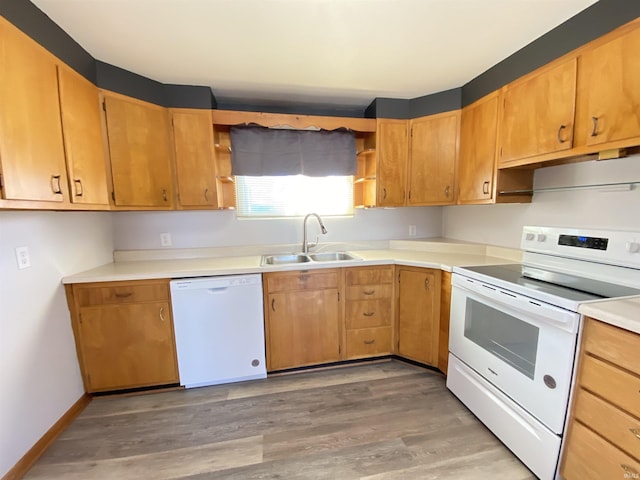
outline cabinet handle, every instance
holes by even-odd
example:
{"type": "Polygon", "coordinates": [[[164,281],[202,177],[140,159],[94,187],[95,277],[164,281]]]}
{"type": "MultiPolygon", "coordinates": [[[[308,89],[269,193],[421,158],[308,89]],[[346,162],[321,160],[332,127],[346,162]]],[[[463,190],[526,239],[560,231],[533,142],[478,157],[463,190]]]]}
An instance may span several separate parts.
{"type": "Polygon", "coordinates": [[[637,471],[632,467],[626,464],[620,464],[621,467],[624,471],[624,477],[627,478],[640,478],[640,473],[637,471]]]}
{"type": "Polygon", "coordinates": [[[489,181],[485,181],[484,183],[483,181],[483,194],[489,194],[489,189],[490,183],[489,181]]]}
{"type": "Polygon", "coordinates": [[[631,428],[630,430],[633,435],[639,439],[640,439],[640,428],[631,428]]]}
{"type": "Polygon", "coordinates": [[[164,307],[160,307],[159,316],[160,320],[164,322],[165,321],[164,312],[164,307]]]}
{"type": "Polygon", "coordinates": [[[383,199],[386,199],[387,195],[387,192],[386,188],[383,188],[383,199]]]}
{"type": "Polygon", "coordinates": [[[208,197],[208,193],[209,189],[207,188],[205,188],[204,193],[204,197],[206,202],[210,201],[209,200],[208,197]]]}
{"type": "Polygon", "coordinates": [[[51,180],[50,180],[52,192],[55,194],[62,194],[60,180],[60,175],[51,175],[51,180]]]}
{"type": "Polygon", "coordinates": [[[363,316],[367,317],[371,317],[375,315],[375,312],[363,312],[363,316]]]}
{"type": "Polygon", "coordinates": [[[272,299],[271,306],[272,311],[275,312],[275,299],[276,298],[272,299]]]}
{"type": "Polygon", "coordinates": [[[164,202],[167,202],[168,199],[167,195],[167,191],[164,187],[162,190],[162,198],[164,202]]]}
{"type": "Polygon", "coordinates": [[[424,285],[425,290],[429,292],[430,282],[428,278],[425,278],[424,285]]]}
{"type": "Polygon", "coordinates": [[[591,136],[594,137],[598,135],[597,128],[598,130],[598,117],[594,116],[592,116],[593,127],[592,129],[591,136]]]}
{"type": "Polygon", "coordinates": [[[364,340],[364,344],[366,345],[370,345],[375,344],[375,339],[371,339],[373,340],[364,340]]]}
{"type": "Polygon", "coordinates": [[[128,293],[117,293],[116,292],[115,297],[120,298],[126,298],[131,296],[133,294],[130,292],[128,293]]]}
{"type": "Polygon", "coordinates": [[[371,295],[375,294],[375,290],[366,290],[362,292],[365,294],[363,295],[371,295]]]}
{"type": "Polygon", "coordinates": [[[76,179],[74,180],[75,190],[75,195],[79,197],[83,196],[83,188],[82,184],[81,179],[76,179]]]}
{"type": "Polygon", "coordinates": [[[449,197],[450,190],[450,186],[448,185],[447,185],[444,191],[446,197],[449,197]]]}
{"type": "Polygon", "coordinates": [[[557,137],[559,143],[564,143],[568,140],[564,139],[563,140],[562,133],[565,128],[566,130],[566,124],[565,126],[564,124],[560,126],[558,130],[557,137]]]}

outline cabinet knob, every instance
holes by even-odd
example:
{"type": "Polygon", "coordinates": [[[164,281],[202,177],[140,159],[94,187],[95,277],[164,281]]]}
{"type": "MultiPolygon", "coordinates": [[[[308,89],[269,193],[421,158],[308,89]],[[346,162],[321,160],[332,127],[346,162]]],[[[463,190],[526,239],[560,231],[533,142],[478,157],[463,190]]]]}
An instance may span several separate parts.
{"type": "Polygon", "coordinates": [[[75,179],[74,182],[75,190],[75,194],[78,198],[79,197],[83,196],[83,188],[82,184],[81,179],[75,179]]]}
{"type": "Polygon", "coordinates": [[[51,175],[50,183],[52,191],[55,194],[62,194],[60,179],[62,177],[59,175],[51,175]]]}
{"type": "Polygon", "coordinates": [[[637,438],[640,439],[640,428],[631,428],[630,430],[633,435],[637,438]]]}
{"type": "Polygon", "coordinates": [[[205,188],[204,193],[204,197],[206,202],[208,202],[209,201],[208,196],[209,189],[207,188],[205,188]]]}
{"type": "Polygon", "coordinates": [[[429,291],[430,283],[430,282],[428,278],[426,278],[424,282],[424,287],[426,291],[429,291]]]}
{"type": "Polygon", "coordinates": [[[167,191],[164,187],[162,190],[162,198],[164,202],[167,202],[168,199],[167,195],[167,191]]]}
{"type": "Polygon", "coordinates": [[[489,192],[490,183],[489,181],[485,181],[484,183],[483,181],[483,194],[487,195],[489,192]]]}
{"type": "Polygon", "coordinates": [[[375,344],[375,339],[371,339],[373,340],[364,340],[364,344],[366,345],[370,345],[375,344]]]}
{"type": "Polygon", "coordinates": [[[591,134],[592,137],[594,137],[598,135],[598,117],[594,116],[592,116],[592,120],[593,126],[591,134]]]}
{"type": "Polygon", "coordinates": [[[557,135],[558,142],[561,143],[561,144],[566,142],[567,140],[563,138],[562,133],[564,129],[566,129],[567,126],[563,124],[559,127],[557,135]]]}
{"type": "Polygon", "coordinates": [[[159,317],[162,322],[166,321],[165,320],[164,313],[164,307],[160,307],[159,313],[159,317]]]}
{"type": "Polygon", "coordinates": [[[450,190],[450,186],[448,185],[447,185],[444,192],[446,197],[449,197],[450,190]]]}
{"type": "Polygon", "coordinates": [[[366,290],[362,292],[364,293],[362,294],[367,295],[371,295],[375,294],[375,290],[366,290]]]}
{"type": "Polygon", "coordinates": [[[375,315],[375,312],[363,312],[363,316],[367,317],[371,317],[375,315]]]}
{"type": "Polygon", "coordinates": [[[621,467],[624,471],[624,478],[629,478],[633,479],[636,478],[640,478],[640,473],[632,467],[626,464],[620,464],[621,467]]]}

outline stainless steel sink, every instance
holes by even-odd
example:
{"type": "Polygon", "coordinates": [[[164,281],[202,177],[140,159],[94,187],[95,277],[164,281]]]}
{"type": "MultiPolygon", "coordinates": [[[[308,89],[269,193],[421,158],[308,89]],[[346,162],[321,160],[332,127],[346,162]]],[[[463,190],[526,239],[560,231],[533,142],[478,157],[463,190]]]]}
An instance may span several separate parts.
{"type": "Polygon", "coordinates": [[[287,254],[282,254],[262,255],[261,266],[268,266],[289,265],[310,263],[317,262],[337,262],[344,261],[361,260],[361,258],[348,252],[325,252],[321,253],[317,253],[305,254],[301,253],[287,254]]]}

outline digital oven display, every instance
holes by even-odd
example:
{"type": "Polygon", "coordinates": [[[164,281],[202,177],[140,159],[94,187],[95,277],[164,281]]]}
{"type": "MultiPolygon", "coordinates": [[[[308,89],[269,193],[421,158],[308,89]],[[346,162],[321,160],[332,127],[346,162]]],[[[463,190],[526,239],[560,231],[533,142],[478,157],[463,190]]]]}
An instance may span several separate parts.
{"type": "Polygon", "coordinates": [[[598,250],[607,250],[608,242],[607,238],[590,237],[584,236],[567,235],[561,234],[559,237],[558,244],[560,245],[583,248],[598,250]]]}

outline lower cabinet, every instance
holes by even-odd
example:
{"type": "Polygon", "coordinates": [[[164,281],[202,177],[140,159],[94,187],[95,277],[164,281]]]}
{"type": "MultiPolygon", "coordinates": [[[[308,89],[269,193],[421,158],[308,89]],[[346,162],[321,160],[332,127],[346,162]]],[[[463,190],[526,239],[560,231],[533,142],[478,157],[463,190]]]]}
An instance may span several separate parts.
{"type": "Polygon", "coordinates": [[[358,267],[345,269],[345,322],[346,350],[345,354],[347,359],[363,358],[390,354],[392,350],[393,302],[393,266],[377,266],[373,267],[358,267]]]}
{"type": "Polygon", "coordinates": [[[86,392],[97,392],[179,383],[168,279],[148,281],[115,282],[67,285],[67,292],[79,361],[86,392]]]}
{"type": "Polygon", "coordinates": [[[451,281],[452,276],[451,272],[441,271],[441,277],[439,327],[439,342],[437,366],[439,370],[446,374],[448,367],[448,353],[449,333],[451,302],[451,296],[452,292],[451,281]]]}
{"type": "Polygon", "coordinates": [[[441,271],[437,269],[431,269],[400,266],[397,270],[397,355],[426,364],[434,366],[438,364],[441,285],[441,271]]]}
{"type": "Polygon", "coordinates": [[[640,478],[640,366],[637,360],[640,349],[640,335],[587,317],[585,324],[576,387],[561,467],[561,476],[567,480],[594,480],[620,478],[640,478]]]}
{"type": "Polygon", "coordinates": [[[340,305],[341,278],[339,269],[321,269],[284,272],[265,273],[263,278],[267,361],[267,371],[273,371],[304,366],[334,362],[341,359],[341,316],[340,305]]]}

